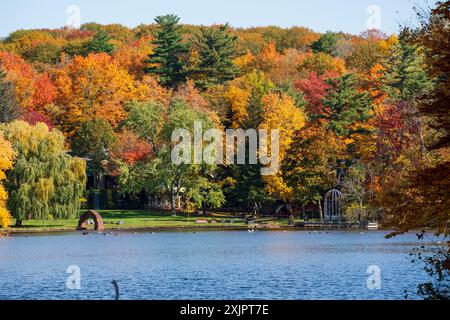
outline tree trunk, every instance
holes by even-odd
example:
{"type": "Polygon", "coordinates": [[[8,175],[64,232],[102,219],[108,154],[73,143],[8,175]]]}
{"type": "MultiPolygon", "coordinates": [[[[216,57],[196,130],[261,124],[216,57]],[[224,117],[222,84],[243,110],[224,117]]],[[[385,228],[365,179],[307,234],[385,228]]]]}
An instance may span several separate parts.
{"type": "Polygon", "coordinates": [[[204,216],[206,216],[206,205],[204,201],[202,203],[202,211],[204,216]]]}
{"type": "Polygon", "coordinates": [[[363,200],[360,200],[359,207],[360,205],[358,216],[358,222],[361,223],[361,218],[363,211],[363,200]]]}
{"type": "Polygon", "coordinates": [[[175,196],[173,190],[170,194],[171,210],[173,215],[176,216],[177,214],[175,204],[175,196]]]}
{"type": "Polygon", "coordinates": [[[21,219],[16,219],[16,222],[15,227],[17,228],[21,228],[23,223],[23,220],[21,219]]]}
{"type": "Polygon", "coordinates": [[[321,199],[319,200],[320,218],[322,224],[324,221],[324,217],[322,208],[322,204],[321,199]]]}

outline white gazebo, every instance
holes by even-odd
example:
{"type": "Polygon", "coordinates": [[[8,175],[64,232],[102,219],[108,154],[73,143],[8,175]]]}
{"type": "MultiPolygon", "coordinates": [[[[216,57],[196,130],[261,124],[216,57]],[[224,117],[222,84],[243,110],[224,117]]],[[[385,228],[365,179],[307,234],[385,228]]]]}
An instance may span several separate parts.
{"type": "Polygon", "coordinates": [[[324,220],[327,221],[338,221],[342,220],[342,199],[343,195],[339,190],[335,189],[333,189],[326,194],[324,198],[324,220]]]}

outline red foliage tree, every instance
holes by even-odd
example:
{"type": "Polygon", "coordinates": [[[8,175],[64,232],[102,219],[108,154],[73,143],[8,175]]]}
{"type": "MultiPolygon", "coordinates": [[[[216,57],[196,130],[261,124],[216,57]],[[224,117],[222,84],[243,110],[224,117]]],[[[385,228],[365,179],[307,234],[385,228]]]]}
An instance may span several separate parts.
{"type": "Polygon", "coordinates": [[[35,125],[38,123],[45,123],[51,131],[54,127],[54,126],[50,119],[45,115],[33,110],[27,110],[20,115],[20,120],[22,120],[30,124],[31,125],[35,125]]]}
{"type": "Polygon", "coordinates": [[[315,72],[311,72],[307,78],[300,80],[295,83],[295,87],[301,92],[305,95],[305,98],[308,103],[307,110],[308,114],[320,114],[324,112],[323,107],[322,100],[327,94],[330,87],[325,81],[325,77],[319,76],[315,72]]]}
{"type": "Polygon", "coordinates": [[[148,158],[152,151],[150,144],[141,139],[131,131],[126,130],[118,135],[118,139],[113,149],[112,153],[112,157],[117,160],[124,162],[129,165],[133,165],[139,161],[143,161],[148,158]]]}

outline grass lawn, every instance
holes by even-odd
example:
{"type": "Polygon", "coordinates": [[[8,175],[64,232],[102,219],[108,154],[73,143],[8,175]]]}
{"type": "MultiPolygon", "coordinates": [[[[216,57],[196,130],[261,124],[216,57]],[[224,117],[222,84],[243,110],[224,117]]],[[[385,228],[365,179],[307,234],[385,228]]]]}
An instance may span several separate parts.
{"type": "MultiPolygon", "coordinates": [[[[203,216],[179,214],[175,217],[169,213],[154,212],[143,210],[102,210],[97,211],[102,215],[105,229],[129,229],[152,228],[216,228],[232,227],[241,228],[245,227],[245,222],[244,220],[227,215],[203,216]],[[210,221],[215,219],[218,224],[200,224],[196,223],[196,219],[206,219],[210,221]],[[232,218],[235,223],[229,223],[232,218]],[[123,224],[119,225],[119,221],[123,221],[123,224]],[[223,218],[226,222],[222,223],[223,218]]],[[[9,231],[16,232],[34,232],[57,231],[68,231],[75,230],[78,224],[78,219],[71,219],[67,220],[49,220],[45,221],[37,220],[24,220],[22,228],[16,228],[12,227],[9,231]]],[[[15,222],[13,219],[11,223],[13,226],[15,222]]]]}

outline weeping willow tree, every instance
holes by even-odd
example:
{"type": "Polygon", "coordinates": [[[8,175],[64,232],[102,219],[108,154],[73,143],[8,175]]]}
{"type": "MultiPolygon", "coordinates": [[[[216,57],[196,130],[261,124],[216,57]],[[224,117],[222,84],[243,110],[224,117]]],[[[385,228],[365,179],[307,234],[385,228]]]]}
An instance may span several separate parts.
{"type": "Polygon", "coordinates": [[[16,121],[0,127],[6,139],[12,143],[16,155],[16,159],[13,169],[7,172],[7,180],[5,184],[9,193],[8,207],[13,216],[17,221],[17,226],[21,226],[23,220],[32,219],[46,220],[51,218],[58,219],[65,219],[77,217],[80,207],[80,201],[86,184],[85,161],[79,158],[73,157],[66,153],[64,143],[64,137],[61,132],[54,130],[50,131],[45,124],[39,123],[34,126],[22,121],[16,121]]]}

